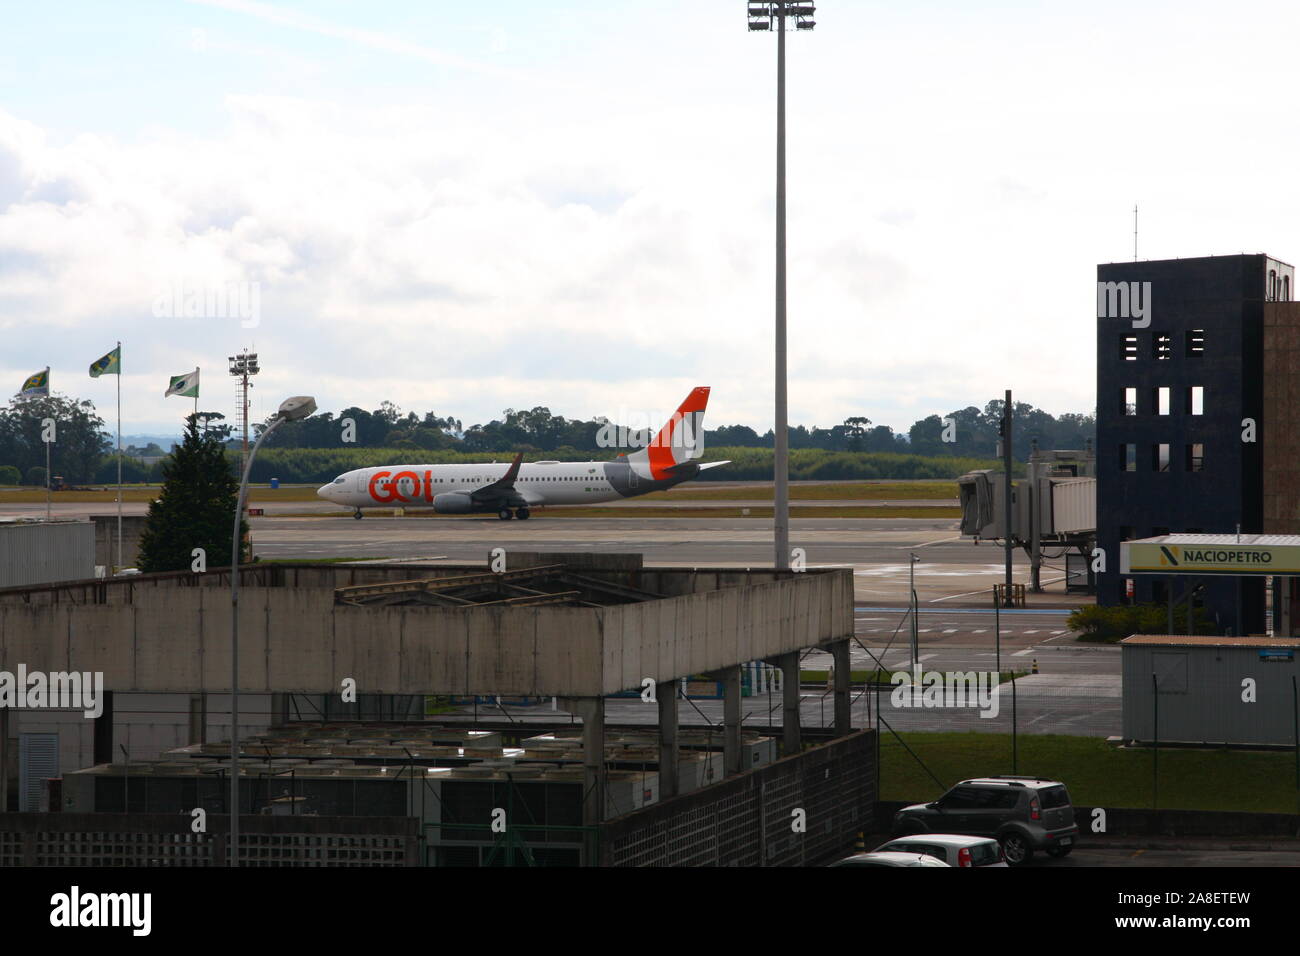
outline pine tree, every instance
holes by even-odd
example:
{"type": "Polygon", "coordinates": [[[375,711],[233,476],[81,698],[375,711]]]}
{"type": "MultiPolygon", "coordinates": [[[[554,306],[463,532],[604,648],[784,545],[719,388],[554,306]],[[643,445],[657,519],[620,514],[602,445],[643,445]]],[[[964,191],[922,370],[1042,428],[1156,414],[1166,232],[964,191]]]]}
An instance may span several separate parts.
{"type": "MultiPolygon", "coordinates": [[[[163,466],[163,486],[158,499],[150,505],[145,528],[141,535],[138,565],[142,572],[189,570],[194,560],[193,549],[204,548],[207,568],[228,567],[231,563],[232,520],[237,504],[239,484],[227,459],[219,432],[198,432],[194,414],[186,418],[186,430],[183,442],[163,466]]],[[[246,522],[241,520],[241,541],[247,530],[246,522]]]]}

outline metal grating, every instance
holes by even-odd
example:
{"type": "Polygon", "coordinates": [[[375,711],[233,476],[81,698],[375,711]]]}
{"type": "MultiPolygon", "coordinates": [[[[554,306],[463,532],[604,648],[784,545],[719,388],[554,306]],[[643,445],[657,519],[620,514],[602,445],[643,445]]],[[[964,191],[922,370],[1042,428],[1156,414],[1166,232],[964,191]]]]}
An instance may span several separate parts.
{"type": "Polygon", "coordinates": [[[770,765],[609,821],[602,828],[602,866],[788,866],[818,861],[849,845],[855,832],[872,819],[876,795],[873,731],[861,731],[770,765]],[[806,832],[796,834],[791,827],[793,809],[806,810],[806,832]]]}

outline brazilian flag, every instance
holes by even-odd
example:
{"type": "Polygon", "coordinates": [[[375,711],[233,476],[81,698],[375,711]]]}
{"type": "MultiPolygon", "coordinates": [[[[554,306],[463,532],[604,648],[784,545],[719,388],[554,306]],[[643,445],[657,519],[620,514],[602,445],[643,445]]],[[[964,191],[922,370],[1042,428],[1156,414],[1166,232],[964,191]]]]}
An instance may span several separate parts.
{"type": "Polygon", "coordinates": [[[90,365],[89,372],[91,377],[98,377],[105,374],[121,374],[120,367],[120,345],[113,350],[90,365]]]}
{"type": "Polygon", "coordinates": [[[49,367],[42,371],[32,375],[25,380],[19,394],[20,397],[49,396],[49,367]]]}

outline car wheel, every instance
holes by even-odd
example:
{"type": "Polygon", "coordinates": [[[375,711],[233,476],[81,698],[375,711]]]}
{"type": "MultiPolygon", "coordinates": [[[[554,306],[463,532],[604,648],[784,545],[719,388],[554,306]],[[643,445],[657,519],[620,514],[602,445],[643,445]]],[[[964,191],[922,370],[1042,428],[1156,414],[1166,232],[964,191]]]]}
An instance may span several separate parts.
{"type": "Polygon", "coordinates": [[[1047,855],[1054,858],[1061,858],[1067,856],[1074,847],[1068,845],[1066,846],[1058,846],[1050,848],[1046,850],[1047,855]]]}
{"type": "Polygon", "coordinates": [[[1022,834],[1013,832],[1006,834],[999,838],[1005,859],[1010,866],[1018,866],[1026,863],[1033,857],[1033,849],[1026,838],[1022,834]]]}

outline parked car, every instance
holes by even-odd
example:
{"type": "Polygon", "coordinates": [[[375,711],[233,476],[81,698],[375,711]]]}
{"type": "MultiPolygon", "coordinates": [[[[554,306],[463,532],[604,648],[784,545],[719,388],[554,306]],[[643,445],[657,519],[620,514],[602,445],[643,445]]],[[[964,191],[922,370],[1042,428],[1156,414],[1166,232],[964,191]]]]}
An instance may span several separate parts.
{"type": "Polygon", "coordinates": [[[996,775],[961,781],[935,802],[904,807],[896,813],[893,824],[894,837],[936,833],[990,837],[1000,842],[1006,861],[1013,866],[1025,864],[1038,849],[1053,857],[1063,857],[1073,849],[1078,832],[1068,791],[1063,783],[1043,777],[1020,775],[996,775]]]}
{"type": "Polygon", "coordinates": [[[875,852],[891,852],[922,853],[942,860],[951,867],[1008,867],[999,842],[992,838],[950,834],[926,834],[895,839],[877,848],[875,852]]]}
{"type": "Polygon", "coordinates": [[[871,852],[867,853],[858,853],[830,864],[830,866],[837,867],[849,866],[854,867],[947,867],[948,864],[930,855],[922,853],[886,852],[871,852]]]}

